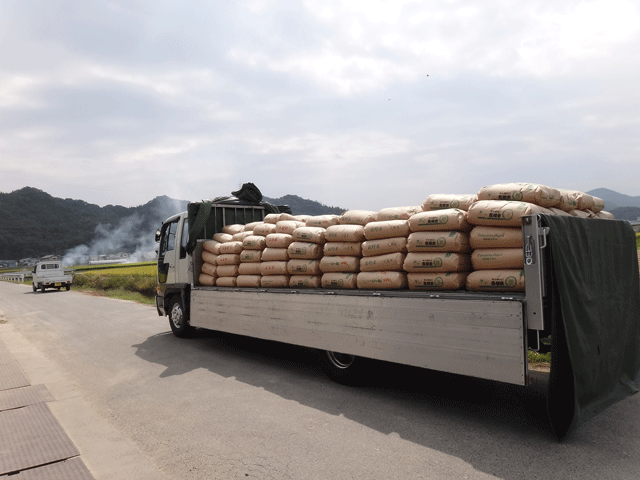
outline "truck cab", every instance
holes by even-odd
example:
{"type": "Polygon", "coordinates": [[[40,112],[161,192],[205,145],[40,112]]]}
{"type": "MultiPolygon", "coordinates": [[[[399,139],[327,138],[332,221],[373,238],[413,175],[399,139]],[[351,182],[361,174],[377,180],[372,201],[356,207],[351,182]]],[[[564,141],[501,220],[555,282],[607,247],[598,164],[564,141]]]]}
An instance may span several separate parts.
{"type": "Polygon", "coordinates": [[[187,212],[182,212],[167,219],[156,233],[156,240],[159,244],[157,263],[158,283],[156,301],[159,314],[164,315],[166,306],[163,299],[174,294],[184,295],[184,290],[189,287],[189,274],[191,267],[186,249],[188,236],[188,223],[187,212]]]}

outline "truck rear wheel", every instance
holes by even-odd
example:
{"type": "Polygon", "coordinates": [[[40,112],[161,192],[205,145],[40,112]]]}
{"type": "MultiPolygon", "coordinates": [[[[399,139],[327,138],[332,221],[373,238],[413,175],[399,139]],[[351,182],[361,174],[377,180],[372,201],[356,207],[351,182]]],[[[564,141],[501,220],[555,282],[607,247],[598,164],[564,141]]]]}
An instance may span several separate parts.
{"type": "Polygon", "coordinates": [[[35,283],[32,285],[33,292],[36,292],[38,288],[35,283]]]}
{"type": "Polygon", "coordinates": [[[341,384],[351,386],[361,385],[366,380],[364,363],[365,365],[366,359],[353,355],[330,351],[320,351],[321,365],[325,374],[334,381],[341,384]]]}
{"type": "Polygon", "coordinates": [[[190,335],[193,329],[189,324],[188,314],[185,309],[180,295],[176,295],[171,300],[168,315],[171,329],[174,335],[178,337],[186,337],[190,335]]]}
{"type": "Polygon", "coordinates": [[[44,284],[40,285],[41,292],[44,293],[46,288],[44,284]]]}

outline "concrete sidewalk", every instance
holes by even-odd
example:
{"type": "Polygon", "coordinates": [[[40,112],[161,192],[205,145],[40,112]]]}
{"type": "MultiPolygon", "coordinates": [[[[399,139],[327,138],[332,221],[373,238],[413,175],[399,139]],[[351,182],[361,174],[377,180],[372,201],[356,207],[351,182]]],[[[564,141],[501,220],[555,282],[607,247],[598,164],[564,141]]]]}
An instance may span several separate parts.
{"type": "Polygon", "coordinates": [[[39,351],[9,322],[0,310],[0,479],[32,480],[57,478],[72,480],[105,480],[117,479],[164,480],[168,478],[133,444],[96,412],[83,397],[79,389],[56,364],[39,351]]]}

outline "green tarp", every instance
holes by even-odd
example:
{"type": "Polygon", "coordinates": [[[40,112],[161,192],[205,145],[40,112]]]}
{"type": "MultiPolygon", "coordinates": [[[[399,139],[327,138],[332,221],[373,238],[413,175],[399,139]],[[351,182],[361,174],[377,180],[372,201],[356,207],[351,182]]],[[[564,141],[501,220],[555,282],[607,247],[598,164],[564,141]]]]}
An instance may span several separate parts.
{"type": "Polygon", "coordinates": [[[543,216],[543,224],[550,227],[549,240],[550,255],[547,262],[552,293],[548,311],[551,316],[553,342],[548,401],[548,410],[555,433],[561,439],[585,422],[613,404],[637,392],[640,385],[640,296],[638,260],[634,233],[629,222],[556,216],[543,216]]]}

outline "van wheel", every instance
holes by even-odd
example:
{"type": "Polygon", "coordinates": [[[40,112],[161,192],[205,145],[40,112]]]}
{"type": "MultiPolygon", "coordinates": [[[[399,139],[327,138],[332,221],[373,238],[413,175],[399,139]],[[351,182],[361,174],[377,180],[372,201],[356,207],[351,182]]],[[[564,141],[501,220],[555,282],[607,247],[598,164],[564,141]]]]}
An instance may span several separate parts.
{"type": "Polygon", "coordinates": [[[33,292],[36,292],[38,288],[35,283],[32,285],[33,292]]]}
{"type": "Polygon", "coordinates": [[[66,291],[69,291],[70,289],[70,285],[66,285],[65,287],[66,291]]]}
{"type": "Polygon", "coordinates": [[[326,375],[334,381],[343,385],[352,386],[362,385],[366,381],[365,368],[366,359],[353,355],[330,351],[320,351],[321,366],[326,375]]]}
{"type": "Polygon", "coordinates": [[[180,295],[177,295],[172,298],[170,305],[168,316],[171,329],[174,335],[178,337],[187,337],[191,334],[193,329],[189,324],[188,315],[184,307],[180,295]]]}
{"type": "Polygon", "coordinates": [[[40,287],[42,293],[46,292],[45,291],[45,287],[46,286],[42,285],[40,287]]]}

